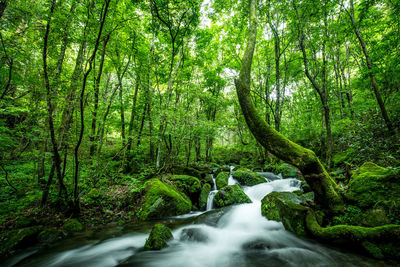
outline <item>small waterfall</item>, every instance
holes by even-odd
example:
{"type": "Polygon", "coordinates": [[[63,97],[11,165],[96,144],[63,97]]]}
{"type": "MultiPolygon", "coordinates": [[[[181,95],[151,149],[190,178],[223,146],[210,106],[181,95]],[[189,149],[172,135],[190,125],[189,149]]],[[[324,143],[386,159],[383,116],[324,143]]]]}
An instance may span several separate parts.
{"type": "Polygon", "coordinates": [[[230,166],[230,174],[228,180],[228,185],[233,185],[238,183],[233,177],[233,172],[234,166],[230,166]]]}
{"type": "Polygon", "coordinates": [[[211,174],[211,177],[213,181],[213,190],[209,193],[207,201],[206,211],[212,210],[213,208],[213,200],[216,193],[218,192],[216,184],[216,179],[215,179],[213,174],[211,174]]]}
{"type": "Polygon", "coordinates": [[[213,182],[213,190],[217,190],[216,181],[216,180],[213,174],[211,174],[211,175],[213,182]]]}

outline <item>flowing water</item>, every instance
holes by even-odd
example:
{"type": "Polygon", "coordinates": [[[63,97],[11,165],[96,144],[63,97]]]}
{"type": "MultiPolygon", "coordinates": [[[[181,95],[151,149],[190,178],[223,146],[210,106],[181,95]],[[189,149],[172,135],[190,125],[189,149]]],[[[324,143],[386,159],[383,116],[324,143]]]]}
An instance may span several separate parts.
{"type": "Polygon", "coordinates": [[[261,200],[265,195],[273,191],[293,191],[299,189],[300,181],[293,179],[279,179],[243,189],[254,203],[234,206],[219,210],[213,210],[200,215],[196,213],[175,217],[164,222],[173,228],[174,239],[169,242],[169,247],[159,251],[146,251],[142,249],[149,232],[151,225],[147,225],[146,230],[140,229],[109,228],[109,233],[105,234],[100,238],[98,232],[76,239],[66,240],[47,251],[32,255],[20,262],[18,266],[82,266],[86,267],[117,266],[182,267],[264,266],[377,266],[382,264],[360,256],[336,251],[309,240],[301,239],[286,231],[281,223],[268,220],[261,216],[260,208],[261,200]]]}
{"type": "Polygon", "coordinates": [[[214,197],[218,191],[217,189],[216,182],[216,181],[213,174],[211,174],[211,175],[213,182],[213,189],[209,194],[207,200],[206,211],[209,211],[213,209],[213,201],[214,197]]]}
{"type": "Polygon", "coordinates": [[[228,185],[233,185],[237,183],[238,183],[233,177],[233,172],[234,166],[231,166],[230,169],[230,174],[228,180],[228,185]]]}

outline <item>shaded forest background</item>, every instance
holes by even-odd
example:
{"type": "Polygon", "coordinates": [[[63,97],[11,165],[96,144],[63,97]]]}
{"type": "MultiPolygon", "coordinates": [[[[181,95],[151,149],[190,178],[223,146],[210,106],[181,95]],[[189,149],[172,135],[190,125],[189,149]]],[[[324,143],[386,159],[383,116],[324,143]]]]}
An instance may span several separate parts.
{"type": "MultiPolygon", "coordinates": [[[[247,29],[247,4],[229,0],[209,1],[153,0],[149,1],[111,0],[1,1],[0,6],[0,184],[0,213],[2,229],[15,225],[12,217],[21,214],[35,214],[39,216],[60,210],[67,206],[76,211],[81,205],[90,209],[97,192],[107,193],[113,201],[100,202],[100,209],[103,214],[125,204],[120,202],[119,196],[131,193],[150,177],[185,167],[208,169],[226,164],[279,172],[285,167],[259,145],[248,130],[239,106],[233,82],[239,71],[247,29]]],[[[252,97],[259,111],[271,125],[295,142],[314,150],[338,181],[348,178],[352,170],[366,161],[373,161],[383,166],[397,169],[400,162],[400,139],[398,133],[400,117],[400,2],[392,0],[378,1],[271,1],[259,3],[258,42],[253,63],[252,97]]]]}

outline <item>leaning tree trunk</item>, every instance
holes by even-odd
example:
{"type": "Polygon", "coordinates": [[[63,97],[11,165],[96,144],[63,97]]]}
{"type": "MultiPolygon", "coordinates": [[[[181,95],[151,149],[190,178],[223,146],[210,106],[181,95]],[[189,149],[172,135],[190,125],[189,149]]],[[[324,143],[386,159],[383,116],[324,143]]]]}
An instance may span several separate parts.
{"type": "Polygon", "coordinates": [[[238,78],[235,82],[237,93],[244,117],[250,130],[260,144],[264,146],[267,150],[279,158],[299,168],[308,184],[310,185],[315,194],[316,203],[326,210],[334,213],[340,211],[344,205],[341,197],[338,193],[338,188],[336,184],[329,175],[313,151],[307,149],[291,141],[268,125],[265,121],[259,114],[256,109],[250,95],[251,73],[251,68],[252,60],[256,43],[257,29],[256,4],[255,0],[250,0],[249,30],[246,49],[243,57],[242,64],[238,78]]]}

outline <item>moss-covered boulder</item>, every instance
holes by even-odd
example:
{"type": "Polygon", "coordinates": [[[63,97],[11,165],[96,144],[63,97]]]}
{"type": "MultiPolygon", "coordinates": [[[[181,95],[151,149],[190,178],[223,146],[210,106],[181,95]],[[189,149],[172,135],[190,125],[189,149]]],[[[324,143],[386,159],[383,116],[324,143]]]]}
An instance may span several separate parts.
{"type": "Polygon", "coordinates": [[[32,218],[28,217],[18,217],[16,220],[15,224],[15,228],[24,228],[35,225],[38,223],[32,218]]]}
{"type": "Polygon", "coordinates": [[[170,229],[166,226],[162,224],[155,224],[152,229],[150,234],[147,240],[146,241],[144,248],[147,250],[160,250],[163,248],[168,247],[167,242],[173,238],[173,236],[170,229]]]}
{"type": "Polygon", "coordinates": [[[62,228],[65,232],[70,233],[78,232],[83,231],[84,228],[81,222],[80,223],[77,219],[73,218],[74,219],[69,219],[65,220],[62,228]]]}
{"type": "Polygon", "coordinates": [[[250,170],[248,169],[242,168],[238,170],[233,172],[233,178],[237,180],[241,185],[250,186],[256,185],[257,184],[264,183],[266,182],[265,178],[250,170]]]}
{"type": "Polygon", "coordinates": [[[230,170],[230,166],[228,165],[221,165],[223,166],[218,166],[218,168],[214,169],[214,174],[217,175],[222,172],[228,172],[229,174],[230,170]]]}
{"type": "Polygon", "coordinates": [[[62,231],[57,229],[51,228],[47,228],[40,232],[38,236],[38,241],[47,245],[52,243],[58,240],[62,239],[63,235],[64,236],[62,231]]]}
{"type": "Polygon", "coordinates": [[[193,204],[198,202],[198,199],[200,194],[201,188],[201,184],[199,179],[195,177],[187,175],[174,175],[168,178],[168,180],[172,182],[175,186],[176,185],[179,190],[187,195],[191,200],[193,204]]]}
{"type": "Polygon", "coordinates": [[[26,248],[35,244],[38,242],[38,234],[42,231],[43,227],[41,226],[35,226],[26,228],[13,230],[8,232],[6,232],[0,235],[0,244],[1,242],[0,251],[0,257],[12,255],[16,250],[26,248]]]}
{"type": "Polygon", "coordinates": [[[274,171],[274,172],[282,175],[282,177],[287,178],[295,178],[299,176],[300,171],[295,167],[287,163],[282,163],[280,164],[275,166],[274,171]]]}
{"type": "Polygon", "coordinates": [[[182,165],[176,165],[172,167],[171,170],[174,174],[183,175],[187,175],[199,178],[203,177],[202,176],[202,172],[194,168],[182,165]]]}
{"type": "Polygon", "coordinates": [[[350,148],[346,150],[335,154],[333,155],[332,160],[333,165],[336,167],[345,163],[351,162],[352,161],[352,157],[355,155],[356,151],[354,148],[350,148]]]}
{"type": "Polygon", "coordinates": [[[144,193],[142,197],[139,202],[139,206],[137,210],[137,217],[141,220],[156,219],[171,216],[179,215],[187,213],[191,210],[192,204],[188,196],[178,191],[174,186],[163,183],[159,179],[153,178],[145,183],[145,188],[144,193]]]}
{"type": "Polygon", "coordinates": [[[337,225],[329,227],[321,227],[316,218],[314,212],[310,209],[307,214],[306,219],[306,226],[311,235],[324,242],[327,242],[335,244],[350,246],[355,249],[362,249],[367,253],[374,257],[379,259],[386,258],[390,258],[398,260],[400,259],[400,225],[395,225],[391,224],[375,227],[367,227],[347,225],[337,225]]]}
{"type": "Polygon", "coordinates": [[[201,210],[205,210],[207,205],[208,196],[211,191],[211,185],[210,185],[207,183],[203,185],[199,198],[199,209],[201,210]]]}
{"type": "Polygon", "coordinates": [[[216,185],[218,189],[222,188],[228,185],[229,174],[230,176],[229,172],[221,172],[217,175],[216,180],[216,185]]]}
{"type": "Polygon", "coordinates": [[[263,216],[270,220],[280,221],[284,224],[285,229],[296,234],[300,236],[305,236],[307,235],[305,223],[305,219],[309,208],[305,206],[313,201],[313,194],[311,193],[305,194],[300,196],[295,193],[289,192],[273,192],[265,196],[262,200],[261,211],[263,216]]]}
{"type": "Polygon", "coordinates": [[[235,204],[247,203],[251,203],[252,202],[249,198],[242,190],[238,184],[227,186],[226,186],[219,190],[215,196],[214,199],[214,203],[217,208],[219,208],[235,204]]]}
{"type": "Polygon", "coordinates": [[[371,208],[379,205],[387,207],[395,205],[398,209],[400,201],[400,177],[393,171],[389,169],[381,167],[371,162],[368,162],[364,164],[356,171],[352,175],[348,185],[348,190],[346,196],[349,200],[354,201],[360,208],[371,208]]]}

